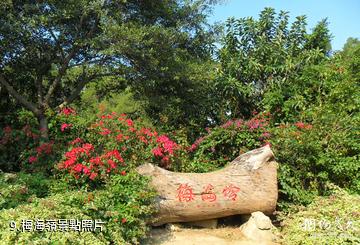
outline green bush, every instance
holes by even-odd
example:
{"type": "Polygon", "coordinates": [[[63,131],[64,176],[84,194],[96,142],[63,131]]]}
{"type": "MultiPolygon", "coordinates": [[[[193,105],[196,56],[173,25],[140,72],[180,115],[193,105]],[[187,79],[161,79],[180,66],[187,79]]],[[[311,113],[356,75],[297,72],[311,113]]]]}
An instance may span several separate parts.
{"type": "Polygon", "coordinates": [[[269,114],[260,114],[253,117],[252,119],[245,121],[241,119],[235,120],[231,120],[218,127],[208,129],[208,134],[199,138],[189,147],[190,158],[186,167],[185,165],[183,171],[196,172],[205,172],[212,171],[223,166],[241,154],[269,143],[270,133],[268,132],[269,128],[269,121],[270,119],[269,114]]]}
{"type": "Polygon", "coordinates": [[[350,195],[345,191],[338,188],[332,188],[332,194],[328,197],[318,197],[308,206],[306,208],[302,207],[293,208],[292,213],[280,213],[277,218],[282,219],[283,227],[281,231],[283,243],[289,245],[302,245],[325,244],[331,245],[356,244],[360,244],[360,212],[360,195],[350,195]]]}
{"type": "Polygon", "coordinates": [[[359,154],[352,150],[359,146],[354,142],[355,138],[354,131],[350,127],[348,131],[346,125],[340,124],[341,118],[336,128],[317,123],[312,125],[300,122],[293,124],[283,124],[271,130],[273,136],[271,140],[276,158],[279,163],[279,176],[280,192],[282,201],[288,201],[305,204],[310,203],[315,196],[327,194],[326,184],[333,183],[354,192],[360,192],[359,185],[360,176],[359,165],[359,154]]]}
{"type": "Polygon", "coordinates": [[[13,208],[19,205],[28,202],[29,198],[38,197],[40,198],[48,195],[50,191],[51,180],[47,178],[41,173],[28,174],[20,172],[15,174],[13,173],[0,173],[0,209],[4,209],[13,208]]]}
{"type": "Polygon", "coordinates": [[[36,147],[37,143],[37,140],[39,133],[38,131],[32,129],[31,125],[25,125],[22,129],[15,129],[9,126],[3,127],[5,128],[0,128],[0,170],[7,172],[14,171],[20,171],[22,166],[21,155],[28,149],[36,147]]]}
{"type": "Polygon", "coordinates": [[[355,193],[360,193],[360,147],[359,136],[360,114],[360,96],[357,82],[353,78],[351,71],[341,56],[336,56],[330,61],[319,65],[307,67],[300,78],[296,81],[278,86],[278,90],[270,91],[269,101],[265,101],[270,110],[274,112],[275,123],[280,123],[271,131],[273,135],[272,142],[277,160],[280,164],[279,179],[281,189],[282,199],[303,204],[311,202],[313,196],[326,194],[326,184],[330,182],[355,193]],[[281,94],[281,101],[270,94],[273,92],[281,94]],[[311,128],[306,128],[303,122],[311,123],[311,128]]]}
{"type": "Polygon", "coordinates": [[[155,210],[151,203],[155,194],[153,190],[148,187],[148,179],[130,171],[126,176],[118,175],[112,177],[107,183],[103,189],[91,192],[79,191],[71,191],[60,193],[44,198],[32,197],[26,201],[30,203],[18,206],[14,209],[3,209],[0,213],[0,239],[5,244],[89,244],[87,243],[96,244],[138,244],[140,239],[144,237],[148,228],[145,222],[155,210]],[[100,220],[105,223],[103,231],[85,232],[73,232],[75,231],[63,232],[33,231],[31,232],[11,231],[9,225],[11,221],[15,221],[19,229],[22,220],[33,220],[34,223],[36,219],[41,219],[45,220],[54,219],[100,220]]]}

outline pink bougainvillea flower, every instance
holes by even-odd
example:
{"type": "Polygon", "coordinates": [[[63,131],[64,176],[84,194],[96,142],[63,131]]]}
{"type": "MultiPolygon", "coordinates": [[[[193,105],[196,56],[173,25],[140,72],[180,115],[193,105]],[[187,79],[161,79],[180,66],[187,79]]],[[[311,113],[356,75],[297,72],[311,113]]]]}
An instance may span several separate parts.
{"type": "Polygon", "coordinates": [[[95,165],[103,165],[103,162],[102,162],[100,157],[94,157],[96,158],[91,158],[89,161],[89,162],[94,164],[95,165]]]}
{"type": "Polygon", "coordinates": [[[82,164],[79,164],[75,165],[76,166],[72,169],[75,171],[79,173],[82,171],[83,167],[83,165],[82,164]]]}
{"type": "Polygon", "coordinates": [[[111,134],[111,131],[109,129],[105,128],[104,127],[100,133],[102,135],[107,135],[111,134]]]}
{"type": "Polygon", "coordinates": [[[84,174],[89,176],[90,175],[90,171],[88,167],[84,166],[83,167],[83,172],[84,174]]]}
{"type": "Polygon", "coordinates": [[[54,141],[49,141],[51,142],[41,144],[41,145],[36,148],[37,153],[40,155],[44,153],[47,154],[51,154],[53,145],[54,143],[54,141]]]}
{"type": "Polygon", "coordinates": [[[102,114],[101,119],[113,119],[113,115],[109,114],[105,115],[103,115],[102,114]]]}
{"type": "Polygon", "coordinates": [[[196,150],[197,146],[195,143],[191,145],[189,149],[190,152],[192,152],[196,150]]]}
{"type": "Polygon", "coordinates": [[[77,138],[69,143],[71,144],[69,145],[73,145],[77,144],[82,143],[82,139],[81,138],[77,138]]]}
{"type": "Polygon", "coordinates": [[[139,140],[144,143],[147,144],[148,144],[148,140],[144,137],[146,136],[139,136],[139,140]]]}
{"type": "Polygon", "coordinates": [[[121,134],[119,134],[116,136],[116,140],[120,142],[123,140],[123,134],[119,133],[121,134]]]}
{"type": "Polygon", "coordinates": [[[30,165],[31,164],[37,161],[39,159],[35,156],[30,156],[28,162],[29,160],[30,165]]]}
{"type": "Polygon", "coordinates": [[[160,143],[164,143],[170,140],[169,139],[166,135],[160,135],[159,137],[158,135],[156,142],[160,143]]]}
{"type": "Polygon", "coordinates": [[[118,150],[115,149],[115,150],[110,151],[105,154],[105,158],[106,157],[108,158],[112,156],[114,157],[120,162],[124,162],[124,161],[121,155],[118,150]]]}
{"type": "Polygon", "coordinates": [[[298,128],[304,128],[305,126],[306,125],[302,122],[297,122],[293,124],[298,128]]]}
{"type": "Polygon", "coordinates": [[[241,119],[239,119],[234,122],[237,128],[241,127],[243,124],[243,120],[241,119]]]}
{"type": "Polygon", "coordinates": [[[126,122],[129,127],[132,127],[133,125],[133,121],[131,119],[127,119],[126,122]]]}
{"type": "Polygon", "coordinates": [[[300,129],[311,129],[312,127],[312,125],[311,124],[307,124],[302,122],[298,122],[294,123],[295,126],[300,129]]]}
{"type": "Polygon", "coordinates": [[[94,150],[94,146],[93,145],[89,143],[86,143],[82,145],[82,149],[84,150],[86,154],[90,154],[88,153],[94,150]]]}
{"type": "Polygon", "coordinates": [[[168,161],[170,160],[168,156],[164,156],[166,157],[163,157],[161,161],[164,163],[170,162],[168,161]]]}
{"type": "Polygon", "coordinates": [[[268,132],[264,132],[261,136],[264,138],[268,138],[272,135],[268,132]]]}
{"type": "Polygon", "coordinates": [[[160,147],[157,147],[153,149],[152,152],[154,155],[155,156],[163,156],[163,155],[162,151],[160,147]]]}
{"type": "Polygon", "coordinates": [[[116,168],[116,164],[113,160],[109,159],[108,162],[109,165],[112,169],[116,168]]]}
{"type": "Polygon", "coordinates": [[[61,130],[62,132],[66,130],[67,128],[71,128],[72,126],[72,124],[63,123],[61,126],[61,130]]]}
{"type": "Polygon", "coordinates": [[[97,176],[99,174],[92,172],[94,173],[91,173],[89,178],[92,180],[94,180],[97,176]]]}
{"type": "Polygon", "coordinates": [[[223,128],[229,128],[230,127],[235,123],[231,120],[228,121],[222,125],[220,126],[223,128]]]}
{"type": "Polygon", "coordinates": [[[73,109],[69,107],[66,107],[62,109],[60,113],[66,115],[66,116],[71,115],[75,115],[76,113],[77,112],[73,109]]]}

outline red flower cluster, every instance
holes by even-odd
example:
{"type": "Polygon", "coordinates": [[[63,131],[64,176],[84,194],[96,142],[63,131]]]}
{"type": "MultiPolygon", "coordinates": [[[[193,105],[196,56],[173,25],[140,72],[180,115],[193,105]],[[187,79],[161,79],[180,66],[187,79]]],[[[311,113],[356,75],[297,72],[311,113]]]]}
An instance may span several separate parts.
{"type": "Polygon", "coordinates": [[[178,147],[178,145],[167,137],[166,135],[161,135],[156,138],[156,142],[158,145],[158,146],[152,149],[152,152],[155,157],[160,157],[161,159],[161,163],[165,165],[166,167],[169,163],[170,157],[174,155],[174,149],[175,151],[178,147]]]}
{"type": "Polygon", "coordinates": [[[75,147],[73,148],[65,154],[66,159],[58,165],[59,169],[65,169],[76,178],[83,177],[87,177],[91,180],[97,179],[95,178],[100,175],[109,174],[112,170],[116,171],[120,162],[124,165],[124,160],[121,155],[117,149],[106,151],[101,155],[96,155],[95,150],[93,145],[88,143],[84,143],[81,147],[75,147]]]}
{"type": "Polygon", "coordinates": [[[70,115],[76,115],[76,111],[73,109],[69,107],[64,107],[60,112],[60,114],[63,114],[67,116],[70,115]]]}
{"type": "Polygon", "coordinates": [[[69,144],[72,145],[76,145],[81,143],[84,141],[80,138],[76,138],[76,139],[70,142],[69,144]]]}
{"type": "Polygon", "coordinates": [[[0,144],[3,145],[8,143],[8,141],[9,143],[11,138],[12,128],[9,126],[7,126],[4,128],[3,129],[4,134],[0,141],[0,144]]]}
{"type": "Polygon", "coordinates": [[[188,151],[192,152],[196,150],[197,148],[205,138],[206,137],[201,137],[199,138],[192,144],[188,150],[188,151]]]}
{"type": "Polygon", "coordinates": [[[245,124],[249,129],[251,131],[257,129],[262,129],[266,126],[268,125],[269,121],[269,113],[264,113],[266,114],[259,114],[245,123],[245,124]]]}
{"type": "Polygon", "coordinates": [[[32,132],[30,125],[26,125],[22,128],[23,134],[24,132],[26,136],[31,138],[36,139],[40,136],[32,132]]]}
{"type": "Polygon", "coordinates": [[[294,124],[297,128],[302,129],[311,129],[312,127],[312,125],[311,124],[307,124],[302,122],[297,122],[294,124]]]}
{"type": "Polygon", "coordinates": [[[54,141],[49,141],[51,142],[41,144],[40,146],[36,148],[37,154],[40,155],[46,153],[44,154],[48,154],[47,155],[52,153],[52,149],[54,144],[54,141]]]}
{"type": "Polygon", "coordinates": [[[30,156],[28,160],[31,165],[32,163],[37,161],[39,159],[35,156],[30,156]]]}
{"type": "Polygon", "coordinates": [[[168,166],[178,147],[167,135],[160,135],[153,129],[143,127],[141,128],[137,127],[136,122],[128,118],[123,114],[117,116],[115,112],[111,114],[99,115],[98,121],[91,125],[88,132],[96,134],[88,139],[96,141],[96,147],[90,144],[85,144],[83,139],[77,138],[69,142],[70,150],[65,153],[63,161],[58,164],[58,168],[64,170],[76,178],[82,178],[85,180],[94,180],[99,177],[102,179],[107,178],[110,173],[118,173],[122,175],[126,175],[126,170],[121,168],[126,166],[124,159],[127,161],[150,160],[160,161],[163,166],[168,166]]]}
{"type": "Polygon", "coordinates": [[[72,124],[63,123],[61,126],[61,130],[62,132],[66,130],[67,128],[71,128],[72,126],[72,124]]]}
{"type": "Polygon", "coordinates": [[[31,164],[38,161],[39,158],[43,155],[47,156],[51,154],[53,151],[53,149],[54,141],[49,141],[51,142],[43,143],[39,146],[36,149],[36,155],[30,156],[28,160],[29,163],[31,164]]]}

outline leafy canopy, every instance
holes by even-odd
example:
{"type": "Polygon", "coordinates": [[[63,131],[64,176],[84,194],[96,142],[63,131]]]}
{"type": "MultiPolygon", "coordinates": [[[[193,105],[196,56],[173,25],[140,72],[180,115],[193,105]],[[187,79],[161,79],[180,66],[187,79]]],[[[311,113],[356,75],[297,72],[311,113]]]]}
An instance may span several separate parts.
{"type": "Polygon", "coordinates": [[[215,88],[215,93],[221,102],[219,110],[222,118],[229,116],[233,118],[241,116],[248,117],[253,109],[258,109],[264,94],[270,86],[275,86],[281,83],[286,83],[290,78],[298,75],[307,64],[313,64],[318,62],[325,56],[329,54],[331,37],[327,28],[327,23],[326,19],[318,23],[311,33],[306,32],[306,16],[298,16],[290,26],[288,13],[283,11],[278,14],[271,8],[265,8],[260,14],[259,19],[256,20],[251,17],[238,19],[230,18],[226,24],[226,34],[224,38],[224,44],[219,53],[220,67],[215,88]]]}

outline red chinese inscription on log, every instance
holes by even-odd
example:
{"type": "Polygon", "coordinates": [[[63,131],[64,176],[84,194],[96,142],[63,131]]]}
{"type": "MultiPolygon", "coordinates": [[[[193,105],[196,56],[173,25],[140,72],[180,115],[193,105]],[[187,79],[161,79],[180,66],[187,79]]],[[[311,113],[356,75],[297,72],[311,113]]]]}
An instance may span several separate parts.
{"type": "Polygon", "coordinates": [[[216,201],[216,195],[213,191],[214,187],[210,184],[208,184],[204,189],[204,190],[201,195],[202,200],[205,201],[213,202],[216,201]]]}
{"type": "Polygon", "coordinates": [[[194,200],[194,196],[192,188],[187,184],[181,184],[177,190],[178,192],[177,198],[178,198],[180,202],[189,202],[193,200],[194,200]]]}
{"type": "Polygon", "coordinates": [[[223,189],[223,193],[224,197],[230,200],[231,200],[235,201],[237,197],[237,194],[240,190],[240,188],[235,186],[232,184],[231,184],[227,186],[223,189]]]}

